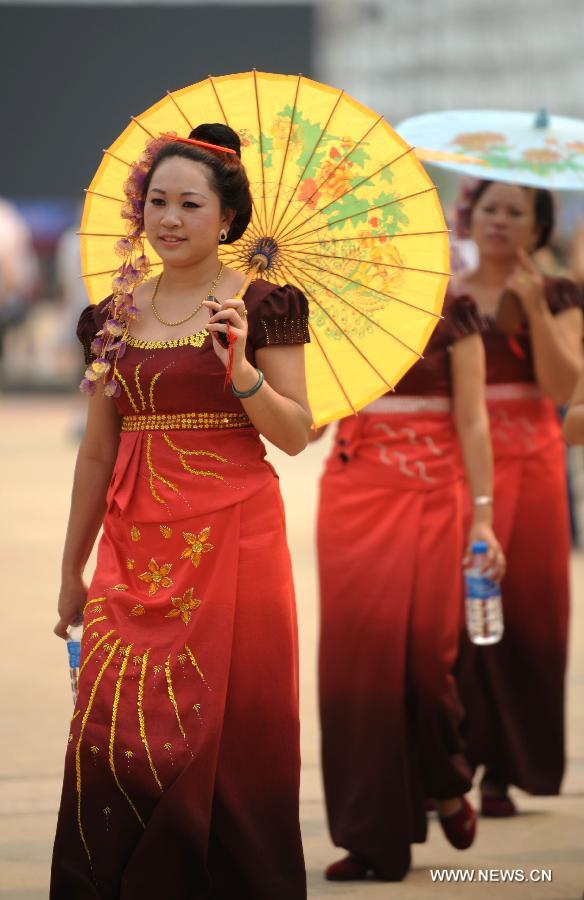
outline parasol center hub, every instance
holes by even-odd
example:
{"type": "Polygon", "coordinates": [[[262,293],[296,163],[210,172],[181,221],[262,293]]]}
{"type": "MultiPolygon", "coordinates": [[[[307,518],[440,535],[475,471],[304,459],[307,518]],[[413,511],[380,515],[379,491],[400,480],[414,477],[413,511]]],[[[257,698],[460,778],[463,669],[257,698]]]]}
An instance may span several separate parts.
{"type": "Polygon", "coordinates": [[[264,236],[254,241],[249,249],[249,266],[256,266],[259,271],[265,271],[270,269],[275,263],[279,250],[278,245],[275,239],[268,236],[264,236]]]}

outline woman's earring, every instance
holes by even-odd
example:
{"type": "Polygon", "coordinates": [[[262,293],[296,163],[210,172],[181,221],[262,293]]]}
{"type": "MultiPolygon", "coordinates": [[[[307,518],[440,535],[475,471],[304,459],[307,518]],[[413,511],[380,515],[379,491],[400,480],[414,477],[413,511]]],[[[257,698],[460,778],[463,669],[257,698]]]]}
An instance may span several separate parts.
{"type": "Polygon", "coordinates": [[[227,230],[223,227],[219,233],[219,241],[223,243],[227,240],[228,234],[227,230]]]}

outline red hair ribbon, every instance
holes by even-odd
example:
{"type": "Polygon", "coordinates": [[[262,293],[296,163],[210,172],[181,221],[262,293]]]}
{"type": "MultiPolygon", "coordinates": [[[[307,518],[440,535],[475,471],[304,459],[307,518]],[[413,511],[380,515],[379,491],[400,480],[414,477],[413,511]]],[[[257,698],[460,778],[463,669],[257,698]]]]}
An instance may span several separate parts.
{"type": "Polygon", "coordinates": [[[221,146],[195,139],[180,137],[171,133],[162,133],[161,137],[171,140],[197,146],[214,151],[222,152],[234,155],[238,155],[234,149],[221,146]]]}

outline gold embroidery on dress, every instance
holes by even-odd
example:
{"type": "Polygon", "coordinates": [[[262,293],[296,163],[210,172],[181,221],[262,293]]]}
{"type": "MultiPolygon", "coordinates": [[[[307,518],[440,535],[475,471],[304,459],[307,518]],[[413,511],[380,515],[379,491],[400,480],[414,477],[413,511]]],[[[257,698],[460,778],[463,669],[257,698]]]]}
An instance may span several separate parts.
{"type": "Polygon", "coordinates": [[[141,340],[134,338],[130,335],[126,334],[125,341],[127,345],[140,349],[144,349],[148,350],[155,349],[167,349],[185,346],[190,346],[200,349],[209,333],[205,328],[200,331],[192,335],[164,341],[151,341],[141,340]]]}
{"type": "Polygon", "coordinates": [[[165,503],[155,490],[154,481],[158,480],[164,484],[176,493],[179,493],[178,488],[171,482],[163,476],[157,473],[153,466],[152,459],[152,434],[148,432],[147,437],[146,455],[149,474],[149,485],[151,493],[154,499],[162,505],[166,505],[165,503]]]}
{"type": "Polygon", "coordinates": [[[136,525],[132,525],[130,531],[131,541],[136,542],[140,541],[141,537],[141,533],[139,529],[136,525]]]}
{"type": "Polygon", "coordinates": [[[83,613],[84,615],[86,611],[89,606],[93,604],[99,604],[107,601],[107,597],[100,597],[92,599],[91,599],[87,601],[83,609],[83,613]]]}
{"type": "Polygon", "coordinates": [[[221,411],[203,412],[191,411],[178,413],[162,413],[127,415],[122,416],[121,425],[121,432],[183,430],[216,430],[250,428],[252,423],[246,414],[228,411],[221,411]]]}
{"type": "Polygon", "coordinates": [[[154,402],[154,389],[156,384],[162,373],[162,370],[153,375],[150,383],[149,390],[149,395],[150,409],[152,414],[156,413],[154,402]]]}
{"type": "Polygon", "coordinates": [[[106,831],[109,831],[109,817],[111,813],[111,807],[107,806],[103,808],[103,812],[105,816],[106,824],[106,831]]]}
{"type": "Polygon", "coordinates": [[[170,666],[170,653],[166,659],[165,668],[168,696],[173,707],[179,729],[184,740],[186,741],[186,735],[182,724],[176,699],[173,688],[172,678],[170,666]]]}
{"type": "Polygon", "coordinates": [[[101,621],[103,621],[107,619],[107,615],[102,615],[94,619],[86,625],[84,627],[84,633],[85,635],[85,631],[95,624],[101,621]]]}
{"type": "Polygon", "coordinates": [[[148,564],[148,570],[139,575],[139,579],[149,584],[149,596],[155,595],[160,588],[168,588],[174,583],[169,576],[172,568],[172,563],[165,563],[160,567],[153,557],[148,564]]]}
{"type": "Polygon", "coordinates": [[[136,604],[132,609],[129,614],[130,616],[137,617],[145,615],[146,611],[144,606],[141,604],[136,604]]]}
{"type": "Polygon", "coordinates": [[[135,560],[132,558],[128,558],[126,564],[127,568],[129,571],[133,571],[135,567],[135,560]]]}
{"type": "Polygon", "coordinates": [[[74,713],[71,719],[71,723],[72,722],[77,718],[80,713],[80,709],[77,709],[74,713]]]}
{"type": "Polygon", "coordinates": [[[146,734],[146,728],[143,707],[144,686],[150,649],[145,652],[142,661],[142,665],[138,691],[137,707],[139,724],[140,737],[144,746],[152,774],[161,792],[164,791],[153,762],[146,734]]]}
{"type": "Polygon", "coordinates": [[[140,379],[140,370],[144,360],[135,367],[134,374],[136,387],[138,395],[140,400],[142,411],[145,412],[146,410],[146,404],[144,396],[141,388],[140,379]]]}
{"type": "Polygon", "coordinates": [[[81,811],[82,784],[81,775],[81,745],[87,722],[92,708],[96,693],[104,673],[110,663],[121,640],[122,639],[118,639],[107,658],[102,665],[93,685],[87,707],[82,719],[79,735],[76,747],[75,761],[76,769],[77,809],[77,819],[80,835],[90,866],[92,865],[92,859],[83,829],[81,811]]]}
{"type": "Polygon", "coordinates": [[[116,584],[111,589],[116,591],[121,592],[128,590],[128,585],[124,584],[116,584]]]}
{"type": "Polygon", "coordinates": [[[78,678],[80,678],[85,668],[92,657],[103,643],[114,633],[114,628],[101,637],[94,645],[91,650],[87,655],[83,663],[80,668],[78,678]]]}
{"type": "Polygon", "coordinates": [[[160,531],[162,535],[165,539],[167,539],[171,538],[173,533],[172,528],[166,525],[160,525],[160,531]]]}
{"type": "MultiPolygon", "coordinates": [[[[116,685],[112,709],[112,714],[109,747],[109,763],[116,785],[127,801],[143,828],[146,827],[138,811],[133,802],[119,781],[116,770],[115,763],[114,750],[117,716],[122,683],[129,660],[130,651],[133,645],[129,645],[125,654],[116,685]]],[[[129,770],[129,760],[133,756],[132,751],[126,750],[125,754],[128,761],[128,772],[129,770]]]]}
{"type": "Polygon", "coordinates": [[[214,545],[207,542],[211,528],[209,526],[200,531],[198,535],[187,532],[183,532],[183,537],[188,546],[181,553],[181,559],[190,559],[194,567],[198,568],[203,554],[213,550],[214,545]]]}
{"type": "Polygon", "coordinates": [[[172,597],[171,602],[175,608],[168,612],[164,617],[169,619],[172,618],[181,617],[186,626],[192,617],[192,610],[198,609],[201,604],[200,600],[192,598],[194,587],[187,588],[182,597],[172,597]]]}
{"type": "Polygon", "coordinates": [[[227,462],[227,460],[218,456],[210,451],[192,451],[180,448],[171,441],[167,434],[163,434],[163,438],[169,447],[173,450],[178,453],[180,463],[184,470],[191,474],[206,477],[211,477],[221,481],[225,481],[225,477],[211,470],[201,470],[192,468],[186,461],[184,457],[190,455],[210,456],[223,462],[227,462]]]}
{"type": "Polygon", "coordinates": [[[118,379],[124,390],[129,400],[133,410],[137,414],[139,414],[139,410],[124,378],[117,367],[114,370],[114,377],[118,379]]]}
{"type": "Polygon", "coordinates": [[[206,681],[203,673],[200,668],[194,655],[188,645],[185,644],[185,649],[194,668],[201,680],[208,690],[212,690],[206,681]]]}
{"type": "Polygon", "coordinates": [[[166,751],[168,752],[170,757],[171,765],[174,766],[174,761],[172,753],[172,746],[171,742],[165,742],[163,746],[166,751]]]}

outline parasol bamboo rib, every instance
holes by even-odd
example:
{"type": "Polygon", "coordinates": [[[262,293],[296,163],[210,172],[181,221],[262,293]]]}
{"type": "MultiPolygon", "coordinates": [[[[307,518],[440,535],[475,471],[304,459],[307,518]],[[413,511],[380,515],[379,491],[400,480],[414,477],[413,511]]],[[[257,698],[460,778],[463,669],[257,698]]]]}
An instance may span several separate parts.
{"type": "Polygon", "coordinates": [[[85,232],[78,231],[76,234],[83,237],[100,237],[117,238],[121,238],[128,237],[128,235],[123,233],[111,233],[107,234],[103,233],[85,232]]]}
{"type": "MultiPolygon", "coordinates": [[[[387,300],[394,301],[423,313],[437,319],[441,318],[440,314],[427,310],[391,294],[380,291],[368,285],[367,290],[377,294],[387,300]]],[[[338,278],[355,285],[361,286],[361,283],[338,272],[321,267],[313,263],[306,261],[306,264],[324,273],[338,278]]],[[[339,295],[339,299],[342,299],[339,295]]]]}
{"type": "Polygon", "coordinates": [[[156,139],[154,135],[140,122],[138,118],[132,116],[130,121],[132,121],[136,124],[147,134],[153,139],[156,139]]]}
{"type": "MultiPolygon", "coordinates": [[[[452,277],[452,273],[441,271],[414,267],[385,262],[369,259],[335,255],[333,254],[327,254],[327,259],[332,259],[355,262],[361,264],[367,264],[376,265],[424,274],[452,277]]],[[[302,256],[314,256],[318,258],[322,258],[322,254],[308,251],[302,251],[302,256]]],[[[296,257],[301,256],[297,252],[296,257]]]]}
{"type": "MultiPolygon", "coordinates": [[[[389,162],[383,165],[373,172],[368,174],[355,184],[350,187],[321,207],[317,209],[301,223],[294,228],[291,233],[285,231],[282,237],[288,238],[306,224],[329,207],[341,200],[344,197],[355,192],[359,187],[379,174],[379,173],[392,166],[400,160],[411,153],[413,148],[409,148],[401,153],[389,162]]],[[[320,190],[320,188],[328,181],[328,177],[315,190],[312,196],[320,190]]],[[[329,178],[333,175],[335,170],[329,174],[329,178]]],[[[357,145],[354,146],[351,152],[355,150],[357,145]]]]}
{"type": "Polygon", "coordinates": [[[129,168],[131,164],[127,162],[113,153],[109,150],[104,148],[103,153],[107,155],[123,165],[129,168]]]}
{"type": "MultiPolygon", "coordinates": [[[[373,235],[348,236],[340,238],[327,238],[325,243],[338,243],[367,240],[369,241],[378,239],[380,237],[386,237],[392,240],[401,237],[421,237],[451,233],[449,229],[441,229],[439,230],[424,232],[414,232],[380,233],[373,235]]],[[[324,242],[318,239],[313,241],[299,241],[294,243],[294,246],[301,246],[320,245],[324,242]]]]}
{"type": "MultiPolygon", "coordinates": [[[[353,218],[357,215],[364,215],[376,210],[387,208],[395,204],[432,192],[436,192],[436,188],[433,186],[403,197],[398,197],[393,200],[383,204],[379,204],[372,206],[368,206],[357,213],[353,212],[352,214],[331,221],[314,229],[310,229],[306,232],[299,235],[297,237],[313,234],[324,229],[328,229],[332,226],[353,218]]],[[[280,243],[280,239],[277,241],[280,243]]]]}
{"type": "Polygon", "coordinates": [[[118,198],[107,195],[94,191],[90,189],[84,189],[84,193],[121,204],[126,203],[125,199],[118,198]]]}
{"type": "Polygon", "coordinates": [[[298,97],[300,85],[302,79],[302,75],[298,74],[293,105],[292,114],[290,118],[290,124],[278,182],[272,213],[268,230],[268,234],[272,232],[282,181],[284,170],[286,165],[294,121],[296,113],[298,97]]]}
{"type": "MultiPolygon", "coordinates": [[[[309,203],[312,198],[333,176],[341,165],[343,165],[347,160],[372,132],[379,123],[383,121],[383,117],[379,116],[366,131],[361,137],[331,170],[323,181],[319,182],[310,196],[306,198],[303,202],[297,209],[295,213],[287,223],[280,237],[285,238],[290,234],[289,228],[292,223],[309,203]]],[[[294,228],[292,234],[298,229],[294,228]]],[[[296,227],[303,227],[301,225],[296,227]]]]}
{"type": "Polygon", "coordinates": [[[284,217],[289,207],[293,197],[295,196],[299,186],[318,147],[321,141],[323,136],[327,131],[333,116],[344,94],[344,91],[340,91],[328,117],[309,156],[293,190],[289,196],[287,202],[275,228],[276,233],[281,225],[284,217]]]}
{"type": "Polygon", "coordinates": [[[415,355],[419,359],[423,358],[421,354],[415,350],[363,311],[351,303],[331,288],[309,273],[305,273],[314,283],[331,294],[341,302],[357,313],[361,317],[370,322],[398,343],[405,349],[415,355]]]}
{"type": "MultiPolygon", "coordinates": [[[[309,323],[310,332],[317,338],[317,343],[330,370],[339,386],[341,391],[352,411],[356,413],[355,407],[348,395],[324,347],[319,340],[315,330],[309,323]]],[[[306,296],[312,298],[315,303],[322,311],[326,315],[331,319],[337,328],[340,327],[334,321],[326,309],[322,308],[312,292],[308,289],[301,279],[296,277],[293,273],[282,267],[287,274],[288,278],[292,277],[292,281],[297,280],[306,296]]],[[[362,356],[361,352],[354,344],[342,328],[339,328],[341,332],[347,339],[352,347],[362,356]]],[[[381,376],[379,376],[384,384],[391,390],[395,389],[381,376]]],[[[379,374],[373,365],[364,357],[363,357],[377,375],[379,374]]]]}
{"type": "MultiPolygon", "coordinates": [[[[311,296],[315,304],[331,321],[352,347],[366,363],[371,369],[389,389],[393,389],[384,377],[373,364],[365,355],[352,339],[342,326],[338,323],[334,317],[316,298],[313,292],[307,289],[305,283],[301,277],[296,273],[295,277],[297,282],[301,285],[303,291],[311,296]]],[[[313,281],[317,282],[313,277],[313,281]]]]}
{"type": "Polygon", "coordinates": [[[259,98],[257,82],[257,76],[255,68],[253,71],[253,82],[254,88],[259,137],[259,146],[262,180],[262,203],[264,218],[259,224],[261,229],[262,225],[264,230],[267,234],[267,215],[266,202],[265,179],[264,158],[263,137],[259,98]]]}
{"type": "Polygon", "coordinates": [[[189,132],[193,130],[193,126],[190,122],[188,118],[178,103],[171,92],[167,90],[167,95],[174,105],[186,123],[189,130],[189,132]]]}
{"type": "MultiPolygon", "coordinates": [[[[213,89],[215,97],[224,120],[224,124],[230,127],[228,119],[223,106],[220,99],[219,95],[212,76],[208,76],[208,79],[213,89]]],[[[257,209],[254,198],[252,193],[252,207],[257,219],[258,223],[261,224],[261,221],[257,209]]]]}
{"type": "Polygon", "coordinates": [[[354,414],[358,414],[335,370],[324,347],[321,343],[316,331],[309,321],[308,326],[312,341],[313,337],[340,390],[348,405],[354,414]]]}

